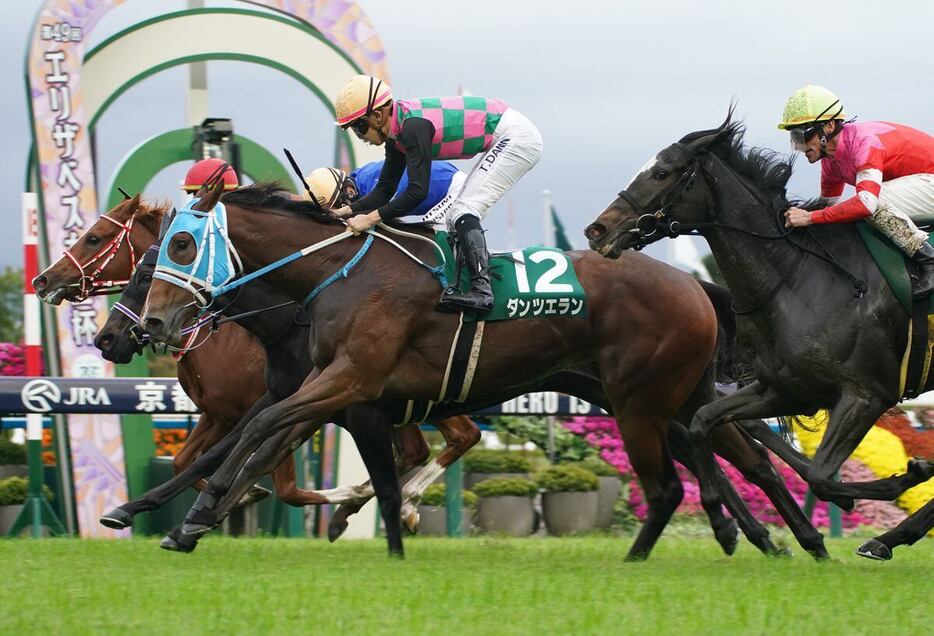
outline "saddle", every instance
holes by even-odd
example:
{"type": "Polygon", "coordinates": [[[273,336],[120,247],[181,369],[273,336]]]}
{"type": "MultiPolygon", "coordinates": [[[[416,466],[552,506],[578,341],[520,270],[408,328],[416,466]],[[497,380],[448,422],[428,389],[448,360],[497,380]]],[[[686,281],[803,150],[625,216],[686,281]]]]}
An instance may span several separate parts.
{"type": "MultiPolygon", "coordinates": [[[[881,233],[867,223],[861,222],[855,225],[867,249],[883,275],[893,294],[910,316],[908,344],[903,355],[900,373],[900,394],[902,399],[913,399],[924,391],[929,379],[934,339],[934,295],[913,303],[911,293],[910,268],[915,266],[905,256],[903,252],[893,244],[881,233]]],[[[919,227],[929,232],[929,242],[933,244],[934,214],[912,218],[919,227]]]]}
{"type": "MultiPolygon", "coordinates": [[[[563,317],[587,318],[586,296],[568,256],[559,249],[541,246],[533,246],[507,253],[491,254],[490,265],[494,305],[492,310],[481,317],[484,322],[520,319],[563,317]]],[[[443,231],[437,231],[434,240],[445,255],[445,278],[449,284],[464,290],[469,289],[468,269],[461,266],[455,255],[454,237],[443,231]]],[[[465,321],[477,320],[472,316],[466,316],[465,321]]]]}

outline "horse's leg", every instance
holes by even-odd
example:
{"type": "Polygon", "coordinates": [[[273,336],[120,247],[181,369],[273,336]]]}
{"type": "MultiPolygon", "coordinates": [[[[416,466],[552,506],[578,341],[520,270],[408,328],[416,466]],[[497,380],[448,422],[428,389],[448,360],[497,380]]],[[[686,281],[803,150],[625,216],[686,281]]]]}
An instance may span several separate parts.
{"type": "MultiPolygon", "coordinates": [[[[393,456],[393,450],[388,417],[380,411],[365,405],[354,405],[345,410],[345,421],[359,424],[346,427],[353,437],[358,449],[371,477],[385,525],[390,554],[402,556],[401,527],[399,523],[401,500],[393,456]]],[[[303,422],[289,430],[279,431],[263,442],[259,449],[249,459],[227,494],[217,505],[215,512],[220,520],[228,513],[230,505],[244,489],[259,476],[289,457],[293,451],[313,433],[316,427],[303,422]]],[[[319,504],[328,502],[317,493],[308,491],[315,499],[311,503],[319,504]]]]}
{"type": "Polygon", "coordinates": [[[101,517],[100,522],[107,527],[119,529],[132,526],[132,519],[136,514],[158,508],[193,485],[201,479],[209,476],[221,465],[225,457],[236,444],[243,430],[254,415],[274,403],[274,399],[268,393],[257,401],[234,428],[219,442],[206,451],[181,473],[168,481],[150,490],[139,498],[118,507],[101,517]]]}
{"type": "MultiPolygon", "coordinates": [[[[648,506],[648,514],[626,558],[627,561],[640,561],[646,559],[683,497],[683,489],[670,456],[666,439],[666,421],[657,418],[653,421],[650,417],[637,418],[617,415],[617,424],[628,455],[644,492],[648,506]]],[[[614,407],[614,413],[625,413],[624,409],[614,407]]]]}
{"type": "Polygon", "coordinates": [[[877,560],[889,560],[893,557],[892,550],[899,545],[912,545],[926,535],[934,526],[934,498],[891,530],[866,542],[855,551],[858,555],[877,560]]]}
{"type": "MultiPolygon", "coordinates": [[[[798,541],[800,545],[816,559],[820,560],[829,558],[821,535],[801,509],[788,490],[787,486],[773,466],[766,451],[746,437],[744,432],[733,426],[726,426],[716,429],[712,434],[716,452],[740,470],[745,478],[763,490],[798,541]]],[[[773,547],[772,554],[781,554],[781,551],[773,547]]]]}
{"type": "MultiPolygon", "coordinates": [[[[371,424],[366,430],[356,427],[349,429],[370,475],[373,488],[379,504],[380,511],[384,524],[390,556],[403,557],[404,553],[402,540],[401,507],[402,501],[393,450],[391,424],[388,415],[366,406],[371,424]],[[380,422],[371,422],[374,411],[379,416],[380,422]]],[[[348,413],[348,420],[353,416],[348,413]]]]}
{"type": "MultiPolygon", "coordinates": [[[[182,448],[172,461],[174,474],[176,476],[183,472],[203,451],[217,443],[224,435],[217,436],[217,422],[209,413],[205,412],[200,415],[197,424],[186,439],[182,448]]],[[[203,480],[199,480],[192,487],[197,490],[203,490],[207,483],[203,480]]]]}
{"type": "Polygon", "coordinates": [[[438,421],[436,426],[445,439],[446,446],[428,465],[423,468],[410,480],[403,486],[403,517],[410,529],[417,524],[417,511],[415,504],[421,497],[425,489],[453,463],[462,456],[479,441],[481,436],[480,430],[468,416],[457,416],[438,421]]]}
{"type": "MultiPolygon", "coordinates": [[[[413,468],[423,463],[430,456],[430,450],[418,426],[392,427],[393,444],[395,451],[395,464],[397,476],[401,478],[413,468]]],[[[336,541],[346,530],[348,526],[348,518],[362,509],[363,505],[371,499],[374,493],[369,480],[360,486],[354,487],[361,496],[354,501],[341,504],[332,516],[328,528],[328,538],[330,542],[336,541]]]]}
{"type": "MultiPolygon", "coordinates": [[[[701,504],[710,521],[716,540],[727,555],[732,555],[735,551],[738,544],[738,535],[737,520],[745,535],[749,538],[753,527],[758,523],[754,518],[746,505],[738,496],[734,497],[724,496],[725,504],[734,518],[727,517],[723,512],[721,505],[709,506],[701,504]]],[[[698,470],[693,448],[690,443],[686,428],[676,420],[672,420],[669,424],[668,438],[669,448],[674,459],[686,467],[690,472],[696,476],[698,470]]],[[[721,487],[732,489],[732,485],[726,480],[721,487]]]]}
{"type": "Polygon", "coordinates": [[[714,457],[710,437],[711,431],[717,426],[734,421],[782,415],[790,410],[785,400],[773,390],[759,381],[755,381],[732,394],[718,399],[699,408],[692,419],[690,430],[691,442],[695,449],[698,460],[698,478],[704,507],[722,504],[722,498],[717,488],[718,480],[718,467],[714,457]]]}
{"type": "Polygon", "coordinates": [[[840,482],[833,479],[842,464],[852,453],[889,405],[878,399],[858,397],[850,394],[844,394],[831,411],[825,434],[812,461],[807,481],[817,497],[824,500],[839,495],[865,499],[893,501],[905,491],[934,477],[934,463],[926,460],[911,459],[906,473],[868,482],[840,482]]]}
{"type": "Polygon", "coordinates": [[[200,494],[186,516],[183,531],[191,535],[205,532],[215,526],[219,520],[216,511],[219,502],[224,498],[250,456],[265,439],[298,423],[308,422],[312,434],[335,413],[354,403],[367,402],[377,398],[382,387],[371,387],[360,377],[352,363],[346,358],[340,358],[319,373],[313,372],[300,389],[287,398],[263,410],[248,423],[236,445],[219,469],[210,478],[208,488],[200,494]]]}

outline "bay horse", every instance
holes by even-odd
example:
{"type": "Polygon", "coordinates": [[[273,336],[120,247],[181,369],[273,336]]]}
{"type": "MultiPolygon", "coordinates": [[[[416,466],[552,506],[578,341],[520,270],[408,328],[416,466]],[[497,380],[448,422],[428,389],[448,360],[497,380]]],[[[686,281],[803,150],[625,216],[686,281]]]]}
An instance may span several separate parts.
{"type": "MultiPolygon", "coordinates": [[[[283,399],[298,389],[310,370],[307,360],[307,342],[310,324],[301,310],[286,302],[272,302],[283,306],[269,310],[265,302],[273,292],[258,280],[251,289],[246,289],[225,305],[225,313],[238,318],[211,333],[211,325],[203,327],[210,336],[179,359],[179,378],[188,393],[184,378],[195,377],[202,384],[211,380],[214,392],[230,386],[230,379],[219,383],[217,369],[237,369],[237,383],[261,387],[263,392],[239,410],[228,409],[233,417],[231,424],[218,431],[222,435],[198,448],[202,453],[226,436],[268,389],[272,401],[283,399]],[[247,346],[237,345],[228,335],[248,333],[251,339],[247,346]],[[263,362],[263,369],[241,364],[246,353],[263,362]]],[[[151,284],[159,247],[157,243],[145,253],[124,292],[95,341],[106,359],[125,364],[141,347],[142,335],[138,327],[138,315],[151,284]]],[[[290,452],[285,454],[272,472],[279,497],[288,505],[298,506],[334,503],[342,505],[330,520],[329,537],[333,541],[346,529],[348,517],[359,510],[376,492],[367,484],[322,491],[301,490],[295,487],[293,459],[290,452]],[[289,483],[279,484],[284,477],[289,483]]],[[[127,528],[136,514],[160,507],[192,483],[191,472],[105,514],[100,521],[110,527],[127,528]]],[[[447,444],[436,459],[441,471],[458,459],[479,440],[479,428],[468,418],[461,415],[435,423],[447,444]]],[[[429,449],[417,428],[393,428],[396,472],[400,477],[428,459],[429,449]]],[[[406,484],[403,521],[415,533],[418,519],[414,503],[427,485],[406,484]]],[[[353,417],[340,418],[340,423],[357,440],[361,426],[367,423],[363,409],[357,409],[353,417]]],[[[192,538],[172,532],[162,547],[192,551],[196,545],[192,538]]],[[[197,405],[203,409],[202,393],[190,394],[197,405]]],[[[234,396],[220,394],[216,397],[229,403],[235,400],[234,396]]],[[[178,463],[177,476],[192,463],[178,463]]]]}
{"type": "MultiPolygon", "coordinates": [[[[397,239],[410,254],[377,240],[350,276],[344,267],[360,249],[360,241],[346,240],[341,223],[308,202],[288,201],[265,187],[243,188],[225,196],[227,224],[224,230],[246,272],[252,272],[287,254],[314,252],[266,275],[271,284],[292,299],[300,302],[333,271],[345,271],[345,280],[316,297],[309,308],[316,335],[309,344],[314,369],[298,392],[257,415],[191,510],[182,529],[191,534],[204,532],[218,521],[218,512],[229,508],[256,460],[272,453],[283,440],[270,439],[305,421],[316,429],[334,413],[350,405],[379,400],[436,399],[458,317],[434,312],[438,283],[408,259],[412,253],[423,261],[433,257],[433,248],[425,245],[426,229],[409,229],[421,237],[397,239]],[[308,246],[328,246],[317,252],[308,246]]],[[[668,422],[693,392],[711,359],[717,334],[717,317],[704,291],[691,276],[635,253],[621,266],[588,253],[572,252],[569,256],[587,295],[589,317],[487,323],[474,381],[467,402],[442,409],[443,414],[463,413],[496,402],[563,370],[594,366],[649,500],[649,515],[627,557],[645,559],[682,495],[667,444],[668,422]]],[[[173,343],[197,312],[188,291],[161,279],[152,284],[142,315],[142,326],[156,339],[173,343]]],[[[160,251],[173,263],[194,263],[198,250],[192,235],[171,230],[160,251]]],[[[222,194],[218,187],[210,201],[208,196],[194,207],[207,213],[222,194]]]]}
{"type": "MultiPolygon", "coordinates": [[[[678,233],[696,233],[705,237],[736,300],[741,337],[752,352],[757,381],[698,410],[690,428],[693,441],[705,445],[712,430],[729,421],[813,413],[820,408],[831,411],[827,431],[807,471],[806,480],[819,499],[837,496],[890,500],[934,475],[934,462],[912,459],[905,474],[869,482],[839,483],[832,478],[880,416],[901,398],[899,372],[908,338],[908,314],[895,297],[851,223],[786,230],[782,214],[790,205],[784,190],[792,171],[792,161],[768,150],[743,147],[743,126],[732,120],[732,110],[719,128],[691,133],[659,152],[585,231],[591,248],[609,259],[623,258],[628,250],[678,233]]],[[[712,462],[702,453],[701,482],[712,483],[712,462]]],[[[716,491],[706,488],[703,496],[718,497],[716,491]]],[[[792,449],[773,448],[782,456],[792,449]]]]}

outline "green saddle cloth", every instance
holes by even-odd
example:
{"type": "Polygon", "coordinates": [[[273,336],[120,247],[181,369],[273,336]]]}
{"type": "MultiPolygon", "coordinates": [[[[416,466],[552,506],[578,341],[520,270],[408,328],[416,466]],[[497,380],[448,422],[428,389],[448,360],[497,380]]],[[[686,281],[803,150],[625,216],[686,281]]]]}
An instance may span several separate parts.
{"type": "MultiPolygon", "coordinates": [[[[493,310],[476,318],[486,321],[558,317],[587,318],[586,296],[570,260],[564,252],[555,248],[532,246],[506,254],[492,254],[490,266],[493,292],[495,300],[493,310]]],[[[448,233],[442,231],[435,234],[435,240],[445,255],[445,274],[450,284],[454,284],[456,261],[448,239],[448,233]]],[[[469,289],[469,272],[461,267],[459,288],[465,291],[469,289]]]]}
{"type": "MultiPolygon", "coordinates": [[[[857,222],[856,227],[866,246],[883,275],[896,298],[910,315],[912,311],[911,286],[904,253],[880,232],[865,222],[857,222]]],[[[934,296],[928,310],[929,315],[934,313],[934,296]]],[[[934,244],[931,239],[934,233],[929,235],[929,243],[934,244]]]]}

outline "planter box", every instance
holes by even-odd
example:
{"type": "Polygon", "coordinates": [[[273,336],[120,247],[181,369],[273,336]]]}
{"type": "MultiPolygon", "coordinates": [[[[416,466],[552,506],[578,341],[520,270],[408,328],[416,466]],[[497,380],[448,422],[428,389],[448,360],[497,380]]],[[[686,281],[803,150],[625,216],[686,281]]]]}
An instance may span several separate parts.
{"type": "Polygon", "coordinates": [[[516,478],[531,479],[528,473],[466,473],[464,477],[464,488],[471,491],[475,485],[483,481],[490,479],[507,479],[516,478]]]}
{"type": "Polygon", "coordinates": [[[23,504],[14,505],[0,506],[0,538],[5,537],[15,522],[23,508],[23,504]]]}
{"type": "Polygon", "coordinates": [[[24,464],[23,465],[13,464],[0,465],[0,480],[12,477],[28,477],[29,475],[28,465],[24,464]]]}
{"type": "Polygon", "coordinates": [[[550,535],[559,536],[593,530],[597,516],[598,492],[551,492],[543,494],[542,499],[543,515],[546,527],[550,535]]]}
{"type": "Polygon", "coordinates": [[[492,533],[505,534],[511,536],[527,536],[532,533],[534,517],[533,501],[531,497],[519,496],[504,496],[502,497],[482,497],[478,498],[476,524],[484,533],[492,533]]]}
{"type": "Polygon", "coordinates": [[[597,512],[595,528],[600,529],[607,529],[611,527],[614,519],[614,508],[619,496],[621,485],[620,478],[613,476],[598,476],[600,484],[599,488],[597,492],[598,496],[597,512]]]}
{"type": "MultiPolygon", "coordinates": [[[[446,506],[436,506],[418,505],[419,519],[418,534],[426,536],[447,536],[446,506]]],[[[468,534],[471,526],[471,509],[465,507],[462,510],[462,531],[465,535],[468,534]]]]}

